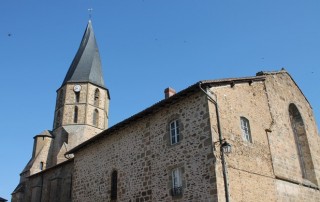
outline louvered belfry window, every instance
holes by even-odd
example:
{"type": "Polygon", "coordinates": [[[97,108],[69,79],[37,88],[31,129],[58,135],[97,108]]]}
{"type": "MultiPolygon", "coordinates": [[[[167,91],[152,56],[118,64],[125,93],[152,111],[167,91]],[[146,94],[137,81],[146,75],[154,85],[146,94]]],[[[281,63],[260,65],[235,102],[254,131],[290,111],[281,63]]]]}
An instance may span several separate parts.
{"type": "Polygon", "coordinates": [[[75,106],[74,111],[74,123],[77,123],[78,121],[78,108],[79,107],[75,106]]]}
{"type": "Polygon", "coordinates": [[[79,103],[80,99],[80,92],[75,92],[75,102],[78,103],[79,103]]]}
{"type": "Polygon", "coordinates": [[[95,90],[94,99],[94,106],[99,106],[100,93],[99,89],[97,89],[95,90]]]}

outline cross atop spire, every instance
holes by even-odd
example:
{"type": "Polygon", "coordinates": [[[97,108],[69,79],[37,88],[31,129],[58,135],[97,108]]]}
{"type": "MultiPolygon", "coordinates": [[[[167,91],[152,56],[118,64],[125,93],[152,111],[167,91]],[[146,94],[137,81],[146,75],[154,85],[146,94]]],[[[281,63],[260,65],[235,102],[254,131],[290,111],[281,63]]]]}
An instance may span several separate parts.
{"type": "Polygon", "coordinates": [[[62,86],[68,83],[85,82],[89,82],[105,88],[102,71],[101,64],[100,56],[98,48],[94,34],[91,20],[89,20],[84,34],[79,48],[71,64],[64,80],[62,86]]]}
{"type": "Polygon", "coordinates": [[[93,9],[91,8],[88,9],[89,15],[89,19],[90,21],[92,17],[92,13],[93,9]]]}

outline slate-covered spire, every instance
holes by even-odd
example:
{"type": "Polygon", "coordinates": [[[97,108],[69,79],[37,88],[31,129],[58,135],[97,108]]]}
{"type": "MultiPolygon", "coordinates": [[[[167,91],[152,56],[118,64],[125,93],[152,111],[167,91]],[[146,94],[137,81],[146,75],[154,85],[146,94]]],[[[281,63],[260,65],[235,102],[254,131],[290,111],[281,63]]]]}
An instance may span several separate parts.
{"type": "Polygon", "coordinates": [[[62,86],[70,82],[74,83],[77,82],[90,82],[97,85],[105,88],[102,71],[101,64],[100,56],[93,30],[91,20],[89,21],[84,34],[79,48],[71,64],[64,80],[62,86]]]}

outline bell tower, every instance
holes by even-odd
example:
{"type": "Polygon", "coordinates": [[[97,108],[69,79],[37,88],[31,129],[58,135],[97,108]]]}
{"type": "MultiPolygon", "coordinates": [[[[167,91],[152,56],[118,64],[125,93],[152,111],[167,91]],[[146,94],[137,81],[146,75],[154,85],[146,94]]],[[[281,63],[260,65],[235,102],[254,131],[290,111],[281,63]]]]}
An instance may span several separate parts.
{"type": "MultiPolygon", "coordinates": [[[[64,166],[59,167],[53,172],[55,177],[46,179],[41,174],[41,181],[39,177],[27,178],[40,172],[43,172],[73,157],[70,155],[65,156],[66,152],[106,129],[108,128],[109,92],[104,83],[101,64],[100,55],[93,30],[91,21],[89,20],[77,52],[60,87],[58,89],[54,116],[53,129],[44,131],[34,137],[34,146],[31,159],[20,174],[20,182],[12,194],[12,201],[41,201],[42,194],[48,191],[46,187],[51,186],[50,190],[58,190],[62,183],[67,187],[71,187],[71,182],[72,170],[64,169],[59,169],[64,166]]],[[[70,200],[61,200],[65,202],[70,200]]]]}
{"type": "Polygon", "coordinates": [[[57,96],[54,119],[53,132],[55,139],[53,158],[57,157],[57,162],[53,161],[52,164],[56,164],[66,159],[63,155],[66,151],[78,145],[104,130],[108,128],[108,116],[109,102],[110,98],[108,89],[105,86],[102,72],[100,56],[98,48],[92,26],[91,20],[89,20],[79,48],[72,62],[61,86],[57,91],[57,96]]]}

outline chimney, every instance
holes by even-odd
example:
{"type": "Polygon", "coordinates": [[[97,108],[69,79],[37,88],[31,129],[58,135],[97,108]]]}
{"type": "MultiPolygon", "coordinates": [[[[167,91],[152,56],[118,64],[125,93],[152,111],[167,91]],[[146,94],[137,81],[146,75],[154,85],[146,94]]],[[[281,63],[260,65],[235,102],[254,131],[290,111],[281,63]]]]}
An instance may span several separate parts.
{"type": "Polygon", "coordinates": [[[168,98],[174,95],[175,93],[176,95],[176,91],[172,88],[169,87],[164,90],[165,96],[165,98],[168,98]]]}

